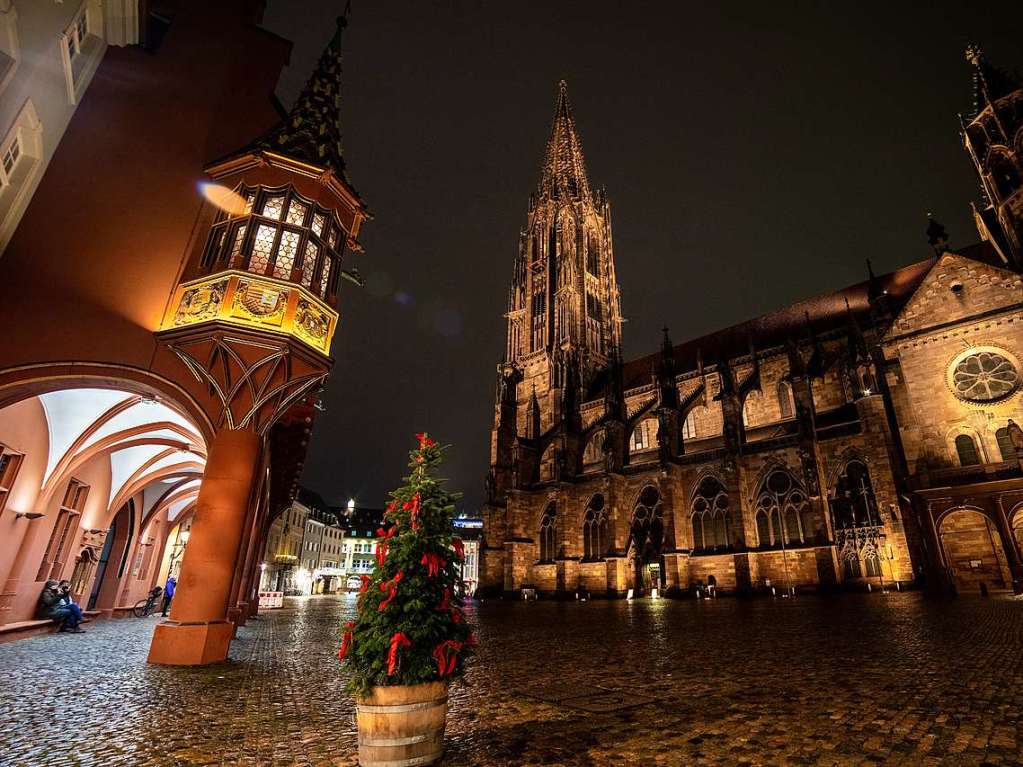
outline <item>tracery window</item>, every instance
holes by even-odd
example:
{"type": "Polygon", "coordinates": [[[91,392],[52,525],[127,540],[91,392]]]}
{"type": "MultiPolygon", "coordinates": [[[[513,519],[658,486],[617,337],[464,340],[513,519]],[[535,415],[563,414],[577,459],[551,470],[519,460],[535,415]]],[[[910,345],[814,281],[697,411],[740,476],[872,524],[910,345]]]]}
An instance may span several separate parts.
{"type": "Polygon", "coordinates": [[[1020,381],[1018,368],[1007,353],[999,353],[999,350],[986,348],[968,352],[955,360],[950,371],[949,382],[955,394],[962,399],[974,402],[988,402],[1004,398],[1016,390],[1020,381]]]}
{"type": "Polygon", "coordinates": [[[584,550],[584,560],[592,560],[602,559],[608,548],[607,517],[604,496],[598,493],[590,501],[584,516],[583,528],[584,550]]]}
{"type": "Polygon", "coordinates": [[[762,396],[759,391],[753,390],[747,395],[743,404],[742,417],[744,427],[749,428],[758,425],[758,419],[757,415],[762,407],[762,396]]]}
{"type": "Polygon", "coordinates": [[[868,470],[865,464],[859,460],[853,460],[848,462],[836,483],[834,496],[830,501],[835,528],[842,529],[856,527],[880,525],[880,520],[876,500],[868,470]]]}
{"type": "Polygon", "coordinates": [[[979,465],[981,462],[976,442],[972,437],[966,434],[960,434],[955,439],[955,446],[959,460],[960,466],[966,466],[979,465]]]}
{"type": "Polygon", "coordinates": [[[539,530],[539,561],[545,563],[553,562],[556,551],[556,508],[555,504],[551,503],[544,512],[541,518],[539,530]]]}
{"type": "Polygon", "coordinates": [[[691,504],[691,517],[693,533],[693,546],[695,550],[709,550],[726,548],[732,544],[731,518],[727,491],[721,482],[713,476],[707,476],[698,485],[691,504]]]}
{"type": "Polygon", "coordinates": [[[762,547],[769,547],[805,543],[815,539],[817,532],[817,525],[805,492],[801,486],[789,472],[777,468],[769,474],[763,483],[756,502],[756,513],[759,542],[762,547]]]}
{"type": "Polygon", "coordinates": [[[544,332],[546,320],[546,289],[542,277],[536,276],[534,281],[531,305],[531,351],[536,351],[542,348],[544,344],[544,332]]]}
{"type": "Polygon", "coordinates": [[[336,294],[341,274],[340,263],[347,237],[336,214],[299,195],[292,188],[243,187],[238,188],[239,202],[234,210],[220,212],[210,232],[201,265],[208,270],[233,268],[298,283],[325,299],[336,294]]]}
{"type": "Polygon", "coordinates": [[[656,419],[648,418],[643,420],[634,428],[630,445],[631,452],[638,452],[650,449],[655,445],[658,426],[656,419]]]}
{"type": "Polygon", "coordinates": [[[649,485],[642,490],[634,508],[631,526],[631,534],[638,551],[642,551],[648,542],[656,552],[660,552],[664,537],[663,524],[663,509],[660,494],[656,487],[649,485]]]}
{"type": "Polygon", "coordinates": [[[596,237],[591,235],[589,239],[587,251],[586,271],[592,275],[598,275],[599,271],[599,251],[596,237]]]}

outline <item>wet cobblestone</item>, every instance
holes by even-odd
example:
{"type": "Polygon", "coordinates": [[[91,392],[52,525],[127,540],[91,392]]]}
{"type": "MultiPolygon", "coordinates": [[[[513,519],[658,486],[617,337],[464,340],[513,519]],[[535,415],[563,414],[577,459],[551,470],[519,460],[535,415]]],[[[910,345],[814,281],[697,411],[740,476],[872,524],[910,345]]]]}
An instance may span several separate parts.
{"type": "MultiPolygon", "coordinates": [[[[453,691],[445,765],[1023,765],[1023,602],[1008,599],[937,601],[906,593],[817,599],[693,602],[488,603],[468,612],[478,627],[480,654],[453,691]]],[[[241,629],[230,663],[199,669],[158,668],[144,664],[154,619],[99,622],[85,636],[51,635],[0,645],[0,766],[50,765],[355,765],[354,706],[344,692],[344,675],[335,658],[339,622],[353,610],[350,598],[297,599],[241,629]]]]}

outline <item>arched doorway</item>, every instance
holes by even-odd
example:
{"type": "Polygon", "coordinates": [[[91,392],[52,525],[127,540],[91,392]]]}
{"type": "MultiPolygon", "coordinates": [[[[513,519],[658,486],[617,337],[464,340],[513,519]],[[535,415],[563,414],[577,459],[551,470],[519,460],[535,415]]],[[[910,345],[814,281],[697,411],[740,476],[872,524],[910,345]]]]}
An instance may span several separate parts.
{"type": "Polygon", "coordinates": [[[636,596],[649,594],[652,588],[664,590],[665,576],[662,552],[664,541],[663,506],[658,489],[651,485],[642,490],[634,508],[630,530],[630,541],[628,551],[630,585],[636,596]]]}
{"type": "Polygon", "coordinates": [[[1004,589],[1011,582],[1004,550],[995,523],[977,509],[960,508],[947,513],[940,521],[938,531],[948,573],[957,589],[964,592],[978,592],[982,583],[989,589],[1004,589]]]}
{"type": "Polygon", "coordinates": [[[120,583],[128,566],[128,559],[134,534],[135,520],[134,503],[128,502],[120,509],[112,522],[106,538],[107,543],[102,552],[93,592],[90,598],[89,609],[110,609],[116,606],[116,601],[120,583]]]}

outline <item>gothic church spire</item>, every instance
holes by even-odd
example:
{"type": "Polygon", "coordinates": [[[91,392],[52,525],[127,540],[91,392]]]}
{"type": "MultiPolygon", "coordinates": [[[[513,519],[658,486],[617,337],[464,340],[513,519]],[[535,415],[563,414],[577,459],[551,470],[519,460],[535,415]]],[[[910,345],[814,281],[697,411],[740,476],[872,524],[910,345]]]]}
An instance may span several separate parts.
{"type": "Polygon", "coordinates": [[[321,56],[316,67],[286,118],[255,142],[255,148],[266,150],[325,169],[332,171],[347,182],[341,140],[341,108],[342,33],[347,24],[346,16],[339,16],[334,36],[321,56]]]}
{"type": "Polygon", "coordinates": [[[547,146],[540,180],[537,190],[537,197],[558,200],[568,199],[575,200],[591,199],[591,191],[586,172],[581,145],[572,115],[567,92],[567,83],[561,79],[556,102],[554,119],[551,133],[547,146]]]}

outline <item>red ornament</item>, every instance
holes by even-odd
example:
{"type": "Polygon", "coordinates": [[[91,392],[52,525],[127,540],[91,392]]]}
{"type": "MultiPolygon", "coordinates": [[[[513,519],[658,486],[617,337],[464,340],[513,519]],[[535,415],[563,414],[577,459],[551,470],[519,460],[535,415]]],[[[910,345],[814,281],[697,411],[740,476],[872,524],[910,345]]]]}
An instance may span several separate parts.
{"type": "Polygon", "coordinates": [[[388,547],[388,540],[385,538],[378,543],[376,551],[376,558],[378,566],[383,567],[386,558],[388,547]]]}
{"type": "Polygon", "coordinates": [[[388,676],[393,675],[398,666],[398,652],[400,648],[406,648],[411,646],[411,642],[403,632],[396,632],[392,637],[390,643],[390,649],[388,655],[388,676]]]}
{"type": "Polygon", "coordinates": [[[338,655],[339,660],[343,660],[351,646],[353,639],[353,634],[354,622],[350,621],[345,624],[345,629],[338,655]]]}
{"type": "Polygon", "coordinates": [[[462,622],[463,617],[460,611],[457,607],[451,607],[450,611],[453,622],[457,624],[462,622]]]}
{"type": "Polygon", "coordinates": [[[445,561],[435,553],[429,552],[424,554],[420,562],[420,563],[428,568],[428,574],[430,577],[434,577],[438,575],[441,568],[445,565],[445,561]]]}
{"type": "Polygon", "coordinates": [[[369,576],[365,575],[360,575],[361,585],[359,591],[360,594],[364,593],[368,590],[371,580],[369,576]]]}
{"type": "Polygon", "coordinates": [[[453,672],[457,664],[458,654],[462,647],[462,643],[456,640],[445,640],[436,646],[432,654],[438,665],[438,675],[442,677],[447,675],[453,672]]]}
{"type": "Polygon", "coordinates": [[[464,546],[463,541],[459,538],[453,538],[452,545],[454,550],[456,554],[459,559],[464,559],[464,546]]]}
{"type": "Polygon", "coordinates": [[[428,436],[424,431],[415,435],[416,439],[419,441],[421,450],[427,448],[435,446],[436,442],[428,436]]]}
{"type": "Polygon", "coordinates": [[[410,512],[412,530],[418,530],[419,527],[418,516],[420,512],[420,496],[417,492],[410,500],[405,502],[402,507],[402,509],[410,512]]]}

